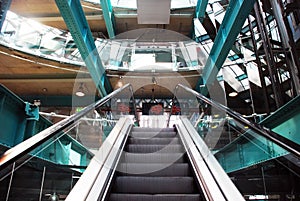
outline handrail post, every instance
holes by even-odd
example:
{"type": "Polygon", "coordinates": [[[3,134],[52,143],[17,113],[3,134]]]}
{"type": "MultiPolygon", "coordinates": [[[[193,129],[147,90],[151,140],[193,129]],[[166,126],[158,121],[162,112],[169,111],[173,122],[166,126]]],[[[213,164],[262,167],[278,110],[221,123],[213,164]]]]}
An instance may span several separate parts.
{"type": "Polygon", "coordinates": [[[131,92],[133,104],[134,115],[137,123],[138,126],[139,124],[139,119],[136,107],[136,102],[135,101],[133,89],[132,85],[129,86],[131,92]]]}
{"type": "Polygon", "coordinates": [[[167,127],[169,127],[170,121],[170,120],[172,113],[174,105],[175,100],[176,98],[176,94],[179,86],[177,84],[174,90],[173,95],[173,96],[171,104],[171,109],[167,122],[167,127]]]}

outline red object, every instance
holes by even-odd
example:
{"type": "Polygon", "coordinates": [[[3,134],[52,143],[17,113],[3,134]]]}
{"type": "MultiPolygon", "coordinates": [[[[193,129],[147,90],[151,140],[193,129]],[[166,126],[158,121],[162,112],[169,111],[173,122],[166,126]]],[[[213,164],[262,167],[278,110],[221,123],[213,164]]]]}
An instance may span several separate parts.
{"type": "Polygon", "coordinates": [[[172,109],[172,114],[173,114],[181,112],[181,108],[177,106],[173,106],[172,109]]]}
{"type": "Polygon", "coordinates": [[[162,114],[163,109],[162,105],[158,104],[159,105],[155,105],[151,107],[150,112],[157,115],[162,114]]]}
{"type": "Polygon", "coordinates": [[[129,106],[128,106],[123,103],[122,103],[118,105],[118,111],[123,113],[130,112],[130,110],[129,106]]]}

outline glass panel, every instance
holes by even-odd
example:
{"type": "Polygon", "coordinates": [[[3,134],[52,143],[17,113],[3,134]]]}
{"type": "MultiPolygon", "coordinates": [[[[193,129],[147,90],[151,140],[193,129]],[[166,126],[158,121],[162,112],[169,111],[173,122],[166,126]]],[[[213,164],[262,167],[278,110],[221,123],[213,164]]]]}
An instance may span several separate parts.
{"type": "MultiPolygon", "coordinates": [[[[81,175],[89,164],[94,154],[101,146],[121,116],[127,116],[134,120],[135,109],[131,89],[127,86],[120,92],[99,107],[92,108],[91,105],[89,112],[66,128],[61,130],[63,124],[56,125],[48,131],[43,129],[50,126],[50,123],[40,116],[40,121],[30,124],[34,133],[41,132],[30,139],[37,139],[36,137],[41,136],[45,141],[27,155],[20,157],[11,165],[5,168],[1,166],[0,177],[0,200],[12,201],[21,200],[64,200],[81,175]],[[45,137],[54,131],[56,127],[59,131],[53,136],[46,140],[45,137]]],[[[84,108],[78,108],[74,117],[83,112],[84,108]]],[[[2,145],[0,150],[2,154],[9,148],[2,145]]],[[[28,141],[19,145],[25,146],[28,141]]],[[[5,159],[5,157],[1,157],[1,161],[5,159]]],[[[22,151],[24,147],[20,147],[22,151]]]]}
{"type": "Polygon", "coordinates": [[[17,50],[22,51],[49,59],[73,64],[82,66],[84,64],[81,58],[81,56],[69,32],[46,26],[37,22],[36,21],[19,16],[12,12],[8,11],[3,25],[1,31],[0,39],[0,44],[6,46],[11,47],[17,50]]]}
{"type": "Polygon", "coordinates": [[[30,199],[39,200],[51,200],[51,197],[56,197],[60,199],[64,199],[81,174],[89,163],[93,155],[90,151],[77,141],[76,141],[70,136],[77,132],[76,131],[76,125],[58,134],[39,146],[39,147],[31,151],[30,155],[23,157],[7,168],[0,172],[0,200],[32,200],[30,199]]]}
{"type": "MultiPolygon", "coordinates": [[[[138,71],[153,70],[173,71],[182,70],[199,70],[203,68],[206,62],[208,56],[207,52],[202,45],[190,40],[184,41],[179,40],[184,37],[177,33],[170,31],[166,32],[176,40],[173,42],[154,42],[156,38],[147,38],[140,41],[132,40],[128,39],[124,40],[119,39],[109,40],[100,39],[95,41],[96,46],[103,65],[106,69],[138,71]]],[[[151,32],[155,33],[155,37],[160,34],[165,34],[166,31],[160,32],[155,29],[141,29],[133,33],[129,32],[123,34],[129,37],[136,35],[138,38],[143,36],[145,32],[151,32]]],[[[124,36],[120,36],[121,39],[124,36]]]]}
{"type": "MultiPolygon", "coordinates": [[[[207,145],[221,165],[231,178],[246,199],[253,199],[264,196],[265,200],[279,200],[279,198],[285,200],[287,193],[290,197],[289,191],[297,186],[293,182],[299,182],[300,178],[298,173],[299,165],[299,159],[295,156],[260,134],[246,125],[241,123],[230,117],[227,111],[220,110],[201,100],[195,95],[179,87],[177,91],[174,103],[178,112],[176,113],[187,117],[198,132],[200,137],[205,141],[207,145]],[[285,193],[280,194],[281,190],[285,193]]],[[[261,119],[260,115],[248,117],[249,122],[261,119]]]]}

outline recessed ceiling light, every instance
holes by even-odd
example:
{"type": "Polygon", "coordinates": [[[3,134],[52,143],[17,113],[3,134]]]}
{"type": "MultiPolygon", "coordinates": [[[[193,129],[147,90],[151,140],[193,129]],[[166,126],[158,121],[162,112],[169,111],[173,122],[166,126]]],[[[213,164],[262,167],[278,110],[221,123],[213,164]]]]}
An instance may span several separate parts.
{"type": "Polygon", "coordinates": [[[74,94],[76,94],[76,96],[83,97],[85,95],[82,91],[78,91],[74,94]]]}
{"type": "Polygon", "coordinates": [[[78,89],[75,94],[77,94],[75,95],[81,97],[85,96],[84,90],[83,87],[83,83],[81,83],[78,89]]]}
{"type": "Polygon", "coordinates": [[[238,93],[236,92],[233,92],[229,93],[230,98],[231,97],[234,97],[238,95],[238,93]]]}

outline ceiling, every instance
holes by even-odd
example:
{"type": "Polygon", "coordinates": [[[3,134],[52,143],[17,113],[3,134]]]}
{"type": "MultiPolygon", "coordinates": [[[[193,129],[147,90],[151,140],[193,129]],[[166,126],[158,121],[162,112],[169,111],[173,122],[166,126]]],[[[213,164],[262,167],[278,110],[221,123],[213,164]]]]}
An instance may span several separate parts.
{"type": "MultiPolygon", "coordinates": [[[[44,97],[64,97],[73,96],[78,87],[83,83],[86,90],[87,95],[98,96],[96,89],[85,67],[80,65],[74,65],[55,61],[19,51],[16,49],[0,46],[0,82],[9,89],[24,99],[32,100],[44,97]]],[[[152,97],[159,98],[171,98],[173,89],[177,83],[184,82],[189,86],[194,87],[199,77],[199,73],[195,71],[185,72],[146,72],[138,73],[109,70],[107,74],[113,88],[115,89],[127,83],[132,83],[134,87],[135,95],[140,98],[152,97]],[[157,82],[153,84],[153,76],[157,82]]],[[[132,9],[114,8],[115,22],[115,29],[117,37],[123,33],[133,30],[143,28],[161,28],[171,30],[187,36],[191,33],[194,8],[178,9],[172,9],[169,24],[139,24],[137,17],[137,9],[132,9]]],[[[22,1],[16,0],[12,0],[10,10],[19,15],[39,22],[45,25],[68,31],[65,23],[56,5],[55,1],[49,0],[44,1],[34,0],[28,0],[22,1]]],[[[108,38],[108,34],[100,5],[82,1],[82,5],[93,36],[100,38],[108,38]]],[[[43,98],[42,106],[51,106],[51,98],[47,99],[43,98]]],[[[58,108],[58,103],[53,104],[58,108]]],[[[65,106],[69,104],[61,104],[65,106]]],[[[166,40],[171,39],[167,37],[166,40]]]]}
{"type": "MultiPolygon", "coordinates": [[[[115,27],[116,35],[132,30],[143,28],[162,28],[174,31],[188,36],[192,30],[192,25],[194,12],[194,8],[178,9],[173,9],[171,12],[169,24],[138,24],[137,11],[138,10],[134,9],[114,8],[115,22],[115,27]]],[[[55,1],[49,0],[44,1],[34,0],[28,0],[22,1],[16,0],[12,0],[10,10],[22,16],[32,19],[49,26],[64,30],[68,30],[67,29],[66,25],[56,5],[55,1]]],[[[108,37],[108,36],[102,11],[100,4],[95,4],[84,1],[81,2],[86,18],[88,21],[91,31],[95,37],[108,37]]]]}
{"type": "MultiPolygon", "coordinates": [[[[95,86],[84,63],[78,59],[79,52],[71,65],[63,60],[57,61],[36,53],[32,54],[23,52],[18,46],[8,48],[0,44],[0,83],[24,99],[31,102],[36,99],[40,99],[43,107],[72,107],[72,99],[80,85],[84,86],[85,92],[88,97],[100,98],[95,86]]],[[[135,33],[140,34],[137,38],[150,46],[153,41],[163,43],[169,41],[190,39],[194,28],[193,20],[196,6],[190,6],[186,8],[169,8],[168,0],[163,0],[161,9],[171,10],[167,14],[163,13],[156,21],[149,22],[146,18],[153,18],[147,11],[146,7],[153,11],[160,1],[148,1],[144,0],[136,6],[142,10],[131,8],[113,7],[114,19],[114,24],[116,39],[122,39],[136,36],[135,33]],[[137,30],[152,28],[159,30],[169,30],[177,34],[146,35],[137,30]],[[145,14],[144,19],[138,19],[141,14],[145,14]],[[161,22],[168,19],[169,23],[161,22]]],[[[119,88],[127,83],[132,83],[136,98],[172,98],[172,91],[177,83],[182,83],[194,89],[201,75],[201,70],[173,71],[166,71],[157,69],[140,72],[122,71],[107,68],[106,73],[113,89],[119,88]]],[[[67,38],[71,36],[54,0],[12,0],[10,10],[18,15],[61,30],[61,36],[67,38]]],[[[228,83],[223,86],[227,93],[228,105],[234,108],[246,108],[246,113],[251,113],[251,105],[244,101],[250,99],[248,82],[245,78],[245,66],[233,65],[237,60],[230,61],[228,58],[225,63],[227,67],[223,68],[224,80],[228,83]],[[228,94],[233,91],[239,92],[239,97],[229,99],[228,94]]],[[[85,1],[81,1],[82,6],[93,36],[104,40],[109,38],[102,9],[99,3],[93,3],[85,1]]],[[[205,30],[204,39],[201,44],[205,48],[212,44],[221,21],[217,19],[217,14],[212,18],[207,15],[202,24],[205,30]]],[[[75,41],[59,42],[59,37],[55,44],[43,44],[50,49],[59,46],[69,46],[70,51],[74,51],[76,47],[75,41]]],[[[229,1],[218,1],[219,9],[211,12],[224,13],[229,1]]],[[[253,50],[245,45],[244,51],[248,51],[253,60],[253,50]]],[[[36,43],[42,37],[38,35],[30,38],[36,43]]],[[[31,49],[37,48],[41,51],[46,51],[33,44],[29,44],[31,49]]],[[[90,103],[81,97],[81,106],[90,103]]],[[[118,2],[124,6],[127,1],[119,0],[118,2]]],[[[234,50],[232,57],[237,56],[239,52],[234,50]]],[[[182,4],[195,1],[181,0],[182,4]]],[[[19,40],[19,35],[12,40],[19,40]]],[[[210,9],[216,9],[213,4],[210,9]]],[[[53,29],[47,32],[55,32],[53,29]]],[[[262,92],[258,87],[258,93],[262,92]]],[[[260,46],[261,41],[257,41],[260,46]]],[[[107,50],[106,54],[111,54],[107,50]]],[[[59,52],[54,53],[59,56],[59,52]]]]}

